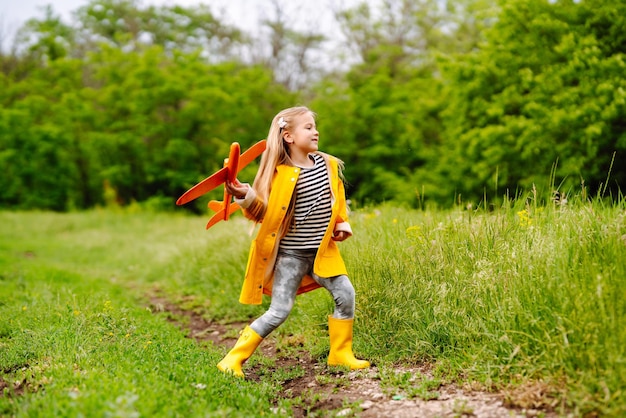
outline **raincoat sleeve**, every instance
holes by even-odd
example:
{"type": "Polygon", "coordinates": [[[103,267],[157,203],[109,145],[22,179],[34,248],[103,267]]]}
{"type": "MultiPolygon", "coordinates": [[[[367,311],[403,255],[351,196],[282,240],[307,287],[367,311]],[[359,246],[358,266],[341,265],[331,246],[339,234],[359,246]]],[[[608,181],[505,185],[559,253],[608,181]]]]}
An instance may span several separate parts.
{"type": "Polygon", "coordinates": [[[342,231],[348,233],[351,237],[353,234],[351,227],[348,220],[348,210],[347,203],[345,195],[345,187],[343,182],[341,179],[337,178],[338,183],[337,187],[338,211],[338,215],[334,227],[334,232],[342,231]]]}

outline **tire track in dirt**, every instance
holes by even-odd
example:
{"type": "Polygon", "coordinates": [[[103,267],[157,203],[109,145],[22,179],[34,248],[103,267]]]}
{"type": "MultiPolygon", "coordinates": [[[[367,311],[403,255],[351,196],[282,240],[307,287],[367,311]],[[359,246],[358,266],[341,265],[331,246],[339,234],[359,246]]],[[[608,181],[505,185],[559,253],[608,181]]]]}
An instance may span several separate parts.
{"type": "MultiPolygon", "coordinates": [[[[270,336],[263,341],[256,353],[275,359],[275,370],[292,370],[295,366],[300,368],[299,376],[283,381],[279,396],[286,399],[301,399],[293,405],[292,415],[297,418],[309,416],[337,416],[372,418],[381,417],[396,418],[475,417],[480,418],[521,417],[538,417],[552,418],[561,416],[554,412],[556,401],[548,387],[540,384],[493,393],[454,384],[443,384],[433,390],[436,394],[433,398],[426,400],[397,393],[391,393],[381,386],[380,370],[375,366],[367,370],[352,371],[348,372],[329,367],[316,361],[303,349],[290,350],[288,356],[283,357],[277,348],[276,340],[270,336]]],[[[248,323],[221,324],[207,320],[194,311],[183,309],[158,293],[149,294],[150,308],[153,312],[166,312],[168,320],[187,332],[187,337],[200,341],[212,341],[214,345],[230,349],[236,342],[234,335],[248,323]]],[[[395,367],[391,372],[415,380],[432,379],[428,364],[418,367],[395,367]]],[[[246,367],[246,379],[259,381],[268,373],[267,366],[257,365],[246,367]]],[[[296,341],[289,344],[298,347],[296,341]]]]}

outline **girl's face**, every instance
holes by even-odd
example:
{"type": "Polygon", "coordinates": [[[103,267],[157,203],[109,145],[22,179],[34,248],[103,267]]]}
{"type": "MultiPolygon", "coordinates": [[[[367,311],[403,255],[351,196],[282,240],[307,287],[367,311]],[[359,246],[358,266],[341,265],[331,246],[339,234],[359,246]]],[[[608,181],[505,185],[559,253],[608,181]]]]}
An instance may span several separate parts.
{"type": "Polygon", "coordinates": [[[315,119],[311,113],[305,113],[294,118],[293,127],[286,132],[284,136],[285,141],[288,142],[290,149],[299,153],[307,154],[318,150],[319,133],[316,128],[315,119]]]}

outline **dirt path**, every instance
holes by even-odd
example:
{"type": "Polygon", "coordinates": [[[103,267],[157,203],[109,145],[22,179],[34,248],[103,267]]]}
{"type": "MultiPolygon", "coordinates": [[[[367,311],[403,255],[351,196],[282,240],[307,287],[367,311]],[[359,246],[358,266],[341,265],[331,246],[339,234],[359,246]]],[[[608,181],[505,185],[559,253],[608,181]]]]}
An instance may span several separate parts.
{"type": "MultiPolygon", "coordinates": [[[[300,350],[285,357],[280,356],[273,338],[267,338],[258,349],[266,356],[276,359],[276,369],[291,370],[298,365],[302,371],[297,377],[284,381],[280,396],[290,399],[301,399],[292,411],[294,417],[316,416],[357,417],[367,418],[382,417],[396,418],[431,417],[468,417],[489,418],[512,417],[532,417],[539,416],[549,418],[560,416],[552,411],[545,389],[540,384],[506,393],[490,393],[450,384],[440,385],[435,389],[437,395],[428,400],[400,393],[389,393],[389,389],[381,386],[380,371],[376,366],[364,371],[335,371],[313,360],[306,351],[300,350]]],[[[201,341],[211,341],[215,344],[230,348],[236,343],[235,334],[246,325],[238,323],[224,325],[210,322],[197,313],[184,310],[159,295],[151,295],[150,300],[152,311],[169,313],[169,320],[188,332],[188,337],[201,341]]],[[[413,368],[397,367],[391,371],[411,381],[432,379],[428,365],[413,368]]],[[[267,366],[254,365],[246,368],[246,379],[260,380],[262,374],[267,372],[267,366]]]]}

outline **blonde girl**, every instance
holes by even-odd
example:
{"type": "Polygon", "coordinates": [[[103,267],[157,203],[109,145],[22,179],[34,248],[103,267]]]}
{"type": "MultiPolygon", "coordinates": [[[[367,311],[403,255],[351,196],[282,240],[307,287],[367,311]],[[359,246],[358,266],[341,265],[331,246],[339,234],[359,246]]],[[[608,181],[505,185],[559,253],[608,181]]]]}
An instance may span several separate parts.
{"type": "Polygon", "coordinates": [[[319,134],[316,128],[315,114],[306,107],[293,107],[281,111],[272,120],[267,139],[267,146],[262,156],[260,166],[252,186],[236,181],[225,186],[243,209],[245,216],[261,225],[251,247],[240,302],[246,304],[261,304],[263,294],[272,295],[269,310],[243,330],[235,346],[217,365],[221,371],[243,377],[242,365],[251,356],[263,339],[286,320],[293,306],[297,294],[324,287],[331,293],[335,303],[335,310],[329,317],[330,352],[327,363],[358,369],[370,367],[369,362],[355,358],[352,347],[355,294],[337,245],[352,235],[348,217],[344,186],[341,176],[342,163],[337,158],[318,151],[319,134]]]}

